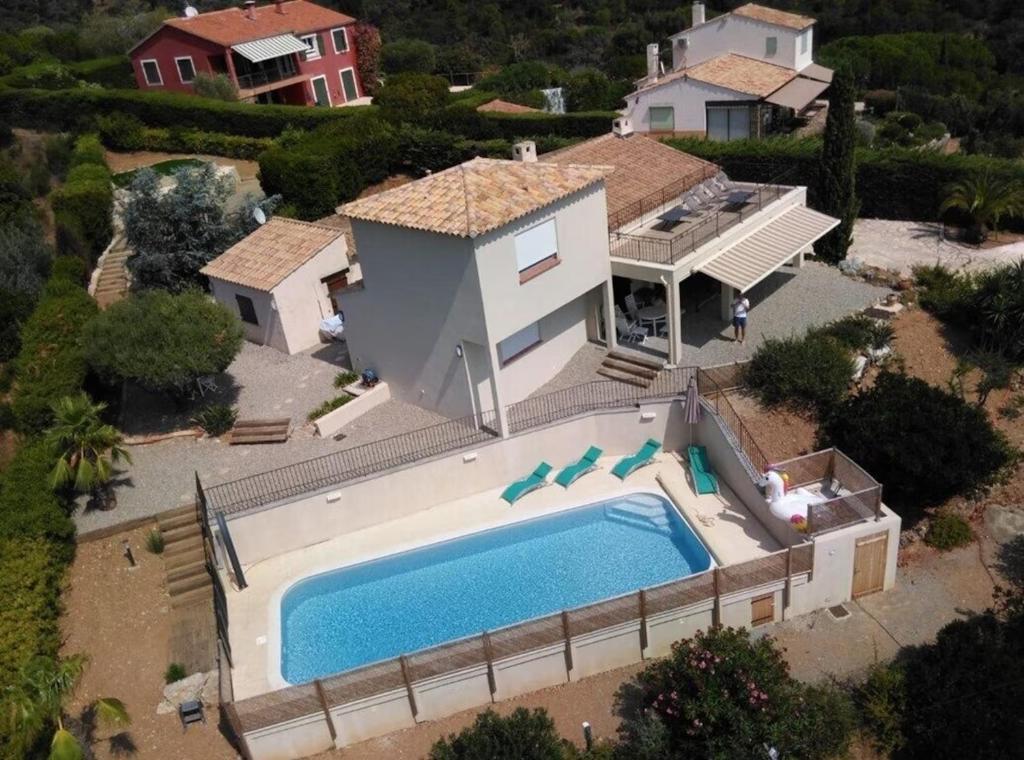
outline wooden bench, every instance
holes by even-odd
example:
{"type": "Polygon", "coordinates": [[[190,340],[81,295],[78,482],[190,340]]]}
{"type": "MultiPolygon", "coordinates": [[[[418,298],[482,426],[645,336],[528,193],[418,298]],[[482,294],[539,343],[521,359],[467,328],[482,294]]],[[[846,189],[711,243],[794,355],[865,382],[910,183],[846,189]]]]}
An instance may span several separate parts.
{"type": "Polygon", "coordinates": [[[289,417],[281,419],[269,419],[237,420],[234,427],[231,431],[229,440],[230,444],[274,443],[287,441],[291,421],[289,417]]]}

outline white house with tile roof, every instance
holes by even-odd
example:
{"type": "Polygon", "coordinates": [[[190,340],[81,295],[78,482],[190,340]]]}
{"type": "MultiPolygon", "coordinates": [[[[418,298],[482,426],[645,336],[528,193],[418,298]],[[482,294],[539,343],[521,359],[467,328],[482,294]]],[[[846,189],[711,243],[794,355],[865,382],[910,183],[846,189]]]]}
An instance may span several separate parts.
{"type": "Polygon", "coordinates": [[[626,97],[627,111],[637,131],[682,135],[705,136],[716,141],[765,136],[794,114],[804,114],[827,88],[833,72],[813,62],[813,18],[750,3],[707,21],[703,2],[694,2],[691,27],[671,37],[671,71],[664,71],[658,44],[648,45],[648,75],[637,83],[637,90],[626,97]]]}
{"type": "Polygon", "coordinates": [[[375,369],[397,397],[452,417],[499,412],[496,423],[507,430],[504,407],[528,396],[555,375],[588,339],[597,337],[600,305],[610,306],[608,238],[606,222],[605,167],[505,161],[478,158],[417,181],[346,205],[338,211],[350,217],[355,244],[360,253],[363,288],[345,294],[346,337],[355,369],[375,369]]]}
{"type": "Polygon", "coordinates": [[[345,282],[350,268],[343,230],[281,217],[274,217],[200,270],[209,278],[213,297],[240,317],[247,340],[291,354],[310,348],[320,342],[319,325],[321,320],[335,313],[331,291],[345,282]]]}

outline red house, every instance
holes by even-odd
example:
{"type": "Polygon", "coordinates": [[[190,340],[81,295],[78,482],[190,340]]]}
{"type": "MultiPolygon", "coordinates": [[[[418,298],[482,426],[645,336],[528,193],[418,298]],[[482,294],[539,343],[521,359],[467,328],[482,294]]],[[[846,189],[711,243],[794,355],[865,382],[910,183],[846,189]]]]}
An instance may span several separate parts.
{"type": "Polygon", "coordinates": [[[185,16],[166,20],[160,28],[136,45],[130,52],[138,88],[145,90],[166,90],[191,93],[197,72],[224,73],[236,84],[240,99],[248,102],[337,106],[352,102],[364,94],[357,68],[353,18],[304,0],[277,0],[272,4],[257,7],[254,0],[246,0],[244,6],[199,14],[189,7],[185,16]]]}

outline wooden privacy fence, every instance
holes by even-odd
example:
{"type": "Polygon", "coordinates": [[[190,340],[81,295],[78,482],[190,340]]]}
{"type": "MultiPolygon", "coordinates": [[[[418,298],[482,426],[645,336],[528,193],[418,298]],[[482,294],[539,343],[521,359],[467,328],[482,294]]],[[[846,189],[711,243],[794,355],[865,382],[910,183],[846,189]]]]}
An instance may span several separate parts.
{"type": "Polygon", "coordinates": [[[414,684],[474,667],[486,667],[491,697],[498,691],[493,664],[508,658],[543,648],[562,645],[567,675],[573,668],[572,639],[633,622],[639,623],[641,647],[637,659],[643,658],[647,643],[648,618],[675,610],[682,610],[713,599],[712,624],[720,624],[721,597],[785,580],[787,601],[792,578],[813,572],[813,544],[806,543],[746,562],[724,567],[584,606],[446,643],[431,648],[353,669],[322,679],[234,702],[224,707],[246,754],[244,734],[321,714],[333,739],[337,736],[330,710],[364,699],[403,690],[413,716],[420,714],[414,684]]]}

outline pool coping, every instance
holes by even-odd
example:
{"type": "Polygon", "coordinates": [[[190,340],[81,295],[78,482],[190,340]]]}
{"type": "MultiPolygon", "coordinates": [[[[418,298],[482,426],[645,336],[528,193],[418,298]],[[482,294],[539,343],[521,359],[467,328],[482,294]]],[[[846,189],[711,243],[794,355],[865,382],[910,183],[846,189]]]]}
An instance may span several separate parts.
{"type": "MultiPolygon", "coordinates": [[[[693,523],[681,507],[658,481],[638,487],[623,487],[609,491],[596,500],[593,495],[566,504],[524,514],[515,512],[514,504],[510,509],[507,517],[474,526],[472,530],[454,530],[422,539],[403,542],[387,548],[361,553],[342,562],[323,563],[303,571],[302,577],[289,579],[278,584],[270,595],[267,610],[267,679],[271,692],[298,685],[285,680],[282,673],[282,624],[281,605],[284,595],[296,585],[317,576],[400,554],[533,520],[548,517],[563,512],[595,505],[614,498],[637,494],[649,494],[664,499],[693,534],[708,555],[710,565],[703,572],[707,572],[720,564],[700,530],[693,523]]],[[[415,651],[422,651],[459,640],[459,636],[415,651]]],[[[337,672],[339,673],[370,666],[373,661],[337,672]]],[[[615,598],[614,596],[595,600],[591,605],[615,598]]],[[[502,627],[518,625],[531,619],[527,618],[502,627]]],[[[337,674],[333,673],[319,677],[326,678],[337,674]]]]}

